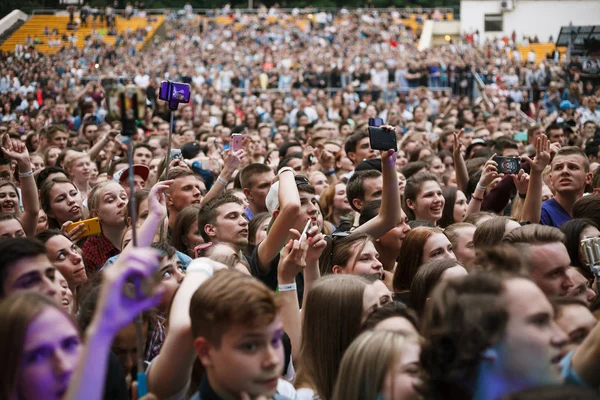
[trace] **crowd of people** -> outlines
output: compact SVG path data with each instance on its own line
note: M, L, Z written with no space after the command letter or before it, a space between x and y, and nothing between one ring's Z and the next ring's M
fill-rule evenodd
M188 9L168 15L165 38L136 53L135 34L110 47L91 37L81 50L70 46L53 55L40 54L32 47L0 55L0 347L5 355L0 399L138 399L139 373L144 372L150 399L296 399L300 400L535 399L597 398L600 385L600 303L596 274L600 253L582 251L581 240L600 237L600 86L582 71L579 60L532 62L522 60L511 38L480 43L471 39L418 52L415 33L403 28L401 12L345 11L322 17L309 27L298 26L290 13L231 15L236 24L220 25L198 18ZM107 96L126 83L138 86L146 94L146 109L131 133L111 117ZM158 97L162 79L191 84L191 100L172 113ZM397 148L373 150L368 125L371 118L383 118L382 133L396 138Z

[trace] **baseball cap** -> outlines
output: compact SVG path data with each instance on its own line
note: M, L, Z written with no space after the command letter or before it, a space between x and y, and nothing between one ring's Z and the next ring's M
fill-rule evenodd
M364 171L369 170L378 170L376 171L382 172L381 160L380 158L375 158L377 159L366 159L362 161L356 166L355 171L356 172Z
M562 100L560 104L560 109L563 110L572 109L577 108L568 100Z
M476 146L488 146L487 142L484 139L478 138L474 139L473 139L467 148L465 154L468 156L471 152L472 149Z
M150 172L148 166L137 164L133 166L134 174L140 176L145 181L147 180ZM120 183L124 181L128 178L129 172L129 166L116 172L113 176L113 180Z
M270 188L265 201L268 212L271 214L278 209L279 205L278 193L279 191L279 181L277 181ZM295 182L297 186L303 184L310 185L309 181L306 177L302 176L295 176Z

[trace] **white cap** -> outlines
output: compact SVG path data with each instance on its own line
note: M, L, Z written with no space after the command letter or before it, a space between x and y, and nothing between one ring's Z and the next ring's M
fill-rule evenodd
M279 185L279 181L276 181L271 187L266 197L266 205L267 209L271 215L275 210L279 209L279 201L278 197Z

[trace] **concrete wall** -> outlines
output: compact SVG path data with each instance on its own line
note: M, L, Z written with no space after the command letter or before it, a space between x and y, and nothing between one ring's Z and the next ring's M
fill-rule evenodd
M550 35L556 40L561 26L567 26L571 22L575 25L600 25L600 0L517 0L513 2L514 6L512 11L501 11L502 0L462 0L460 8L461 32L472 32L478 29L483 39L484 37L492 38L511 34L514 30L517 35L517 40L521 40L522 36L532 36L537 35L541 42L547 42ZM495 32L484 32L484 14L503 14L503 33ZM505 0L509 3L513 0Z
M28 15L21 11L17 9L10 13L0 20L0 35L10 28L19 20L27 21Z

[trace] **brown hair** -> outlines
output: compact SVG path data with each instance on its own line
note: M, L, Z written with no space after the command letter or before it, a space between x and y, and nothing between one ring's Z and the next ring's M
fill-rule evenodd
M479 226L482 219L489 217L496 217L497 215L493 213L489 212L481 211L480 212L476 212L471 214L467 216L463 222L472 224L476 226Z
M54 178L50 180L46 180L42 186L40 190L40 205L43 210L48 216L48 225L50 229L56 228L60 230L61 225L55 218L50 216L52 204L52 200L50 197L50 192L53 187L57 184L62 183L70 183L77 191L77 188L73 182L67 178L59 176Z
M421 172L407 179L405 188L404 193L404 200L402 205L405 212L410 220L414 220L416 218L413 210L408 207L407 202L409 200L415 202L417 197L421 191L422 185L426 182L431 181L435 181L439 186L439 182L436 176L428 172Z
M16 194L18 201L16 205L15 203L15 211L14 215L20 216L21 214L21 210L19 206L18 202L20 202L20 197L19 192L15 184L9 181L5 180L4 181L0 181L0 188L4 187L5 186L11 186Z
M16 397L17 385L21 372L20 367L23 363L22 359L25 346L26 333L29 325L45 310L51 308L65 315L75 328L78 328L71 317L49 297L33 292L19 292L11 295L0 302L0 344L4 346L3 357L2 379L0 379L0 398L9 399Z
M593 221L596 225L600 226L600 194L589 194L591 195L584 196L575 202L573 208L573 218L587 218Z
M279 313L279 306L273 291L255 278L237 271L228 270L217 272L195 291L190 303L191 328L194 338L204 337L215 347L220 347L222 335L235 325L241 325L249 327L265 326L273 322Z
M199 205L191 205L184 208L178 213L171 235L171 243L177 250L190 256L190 257L194 257L193 250L187 242L187 233L194 222L197 222L198 218L198 214L201 208Z
M457 247L458 240L459 236L459 230L463 228L475 228L474 224L463 222L459 222L461 223L456 223L452 224L445 228L443 232L451 243L453 247Z
M420 359L424 374L424 385L427 390L427 399L454 399L473 398L482 352L500 341L505 330L508 319L504 296L505 290L505 281L510 278L484 272L477 272L460 279L448 280L440 284L435 288L425 311L423 322L423 333L428 339L423 345Z
M422 265L423 255L423 251L426 241L435 234L443 234L442 230L438 228L424 227L419 227L410 230L403 241L398 258L398 265L394 273L393 280L393 288L396 293L409 290L413 279L418 269Z
M336 385L331 400L376 400L382 398L380 394L384 388L385 382L389 372L394 370L394 366L399 360L403 352L408 344L419 345L420 341L417 335L406 332L383 331L368 331L363 333L352 342L342 358Z
M327 245L322 254L319 263L322 276L323 275L333 274L333 268L336 264L341 267L346 267L351 258L357 251L353 249L358 243L358 253L362 252L367 242L372 239L368 234L360 233L356 233L348 236L339 238L334 236L329 240L327 241Z
M435 260L427 263L421 266L416 273L411 283L410 290L410 304L419 315L423 314L427 300L430 296L432 291L440 281L443 274L448 269L458 266L462 266L462 264L456 260L452 259L444 259L442 260Z
M499 272L507 272L522 275L527 275L528 271L527 267L521 254L514 246L502 243L497 245L480 249L477 250L474 265L484 270Z
M564 243L567 240L565 236L558 228L536 224L531 224L529 225L522 226L513 230L503 237L503 241L512 244L544 244L558 242Z
M258 163L254 163L247 166L241 170L239 174L240 178L241 188L251 188L254 184L255 179L254 178L256 175L266 173L273 172L271 168L264 164Z
M567 146L559 149L553 159L552 165L556 159L556 157L560 156L577 155L581 157L583 161L584 170L586 173L590 172L590 163L588 158L582 149L578 147L574 146Z
M334 199L336 192L336 188L337 184L346 184L342 182L337 182L334 184L329 185L327 189L321 194L319 201L323 214L324 220L331 222L331 218L333 217L334 213Z
M473 237L473 243L475 248L478 249L495 245L501 242L505 234L507 222L512 219L504 216L497 216L483 222L477 227Z
M112 180L107 180L99 183L92 188L88 195L88 209L91 213L97 211L100 205L100 199L102 191L110 184L118 184L121 188L120 184Z
M298 374L295 387L311 387L322 399L330 399L333 392L334 386L341 360L346 349L360 332L363 310L363 296L365 289L369 283L365 278L351 275L331 275L323 278L314 283L307 296L303 305L304 317L302 328L302 345L300 351Z

